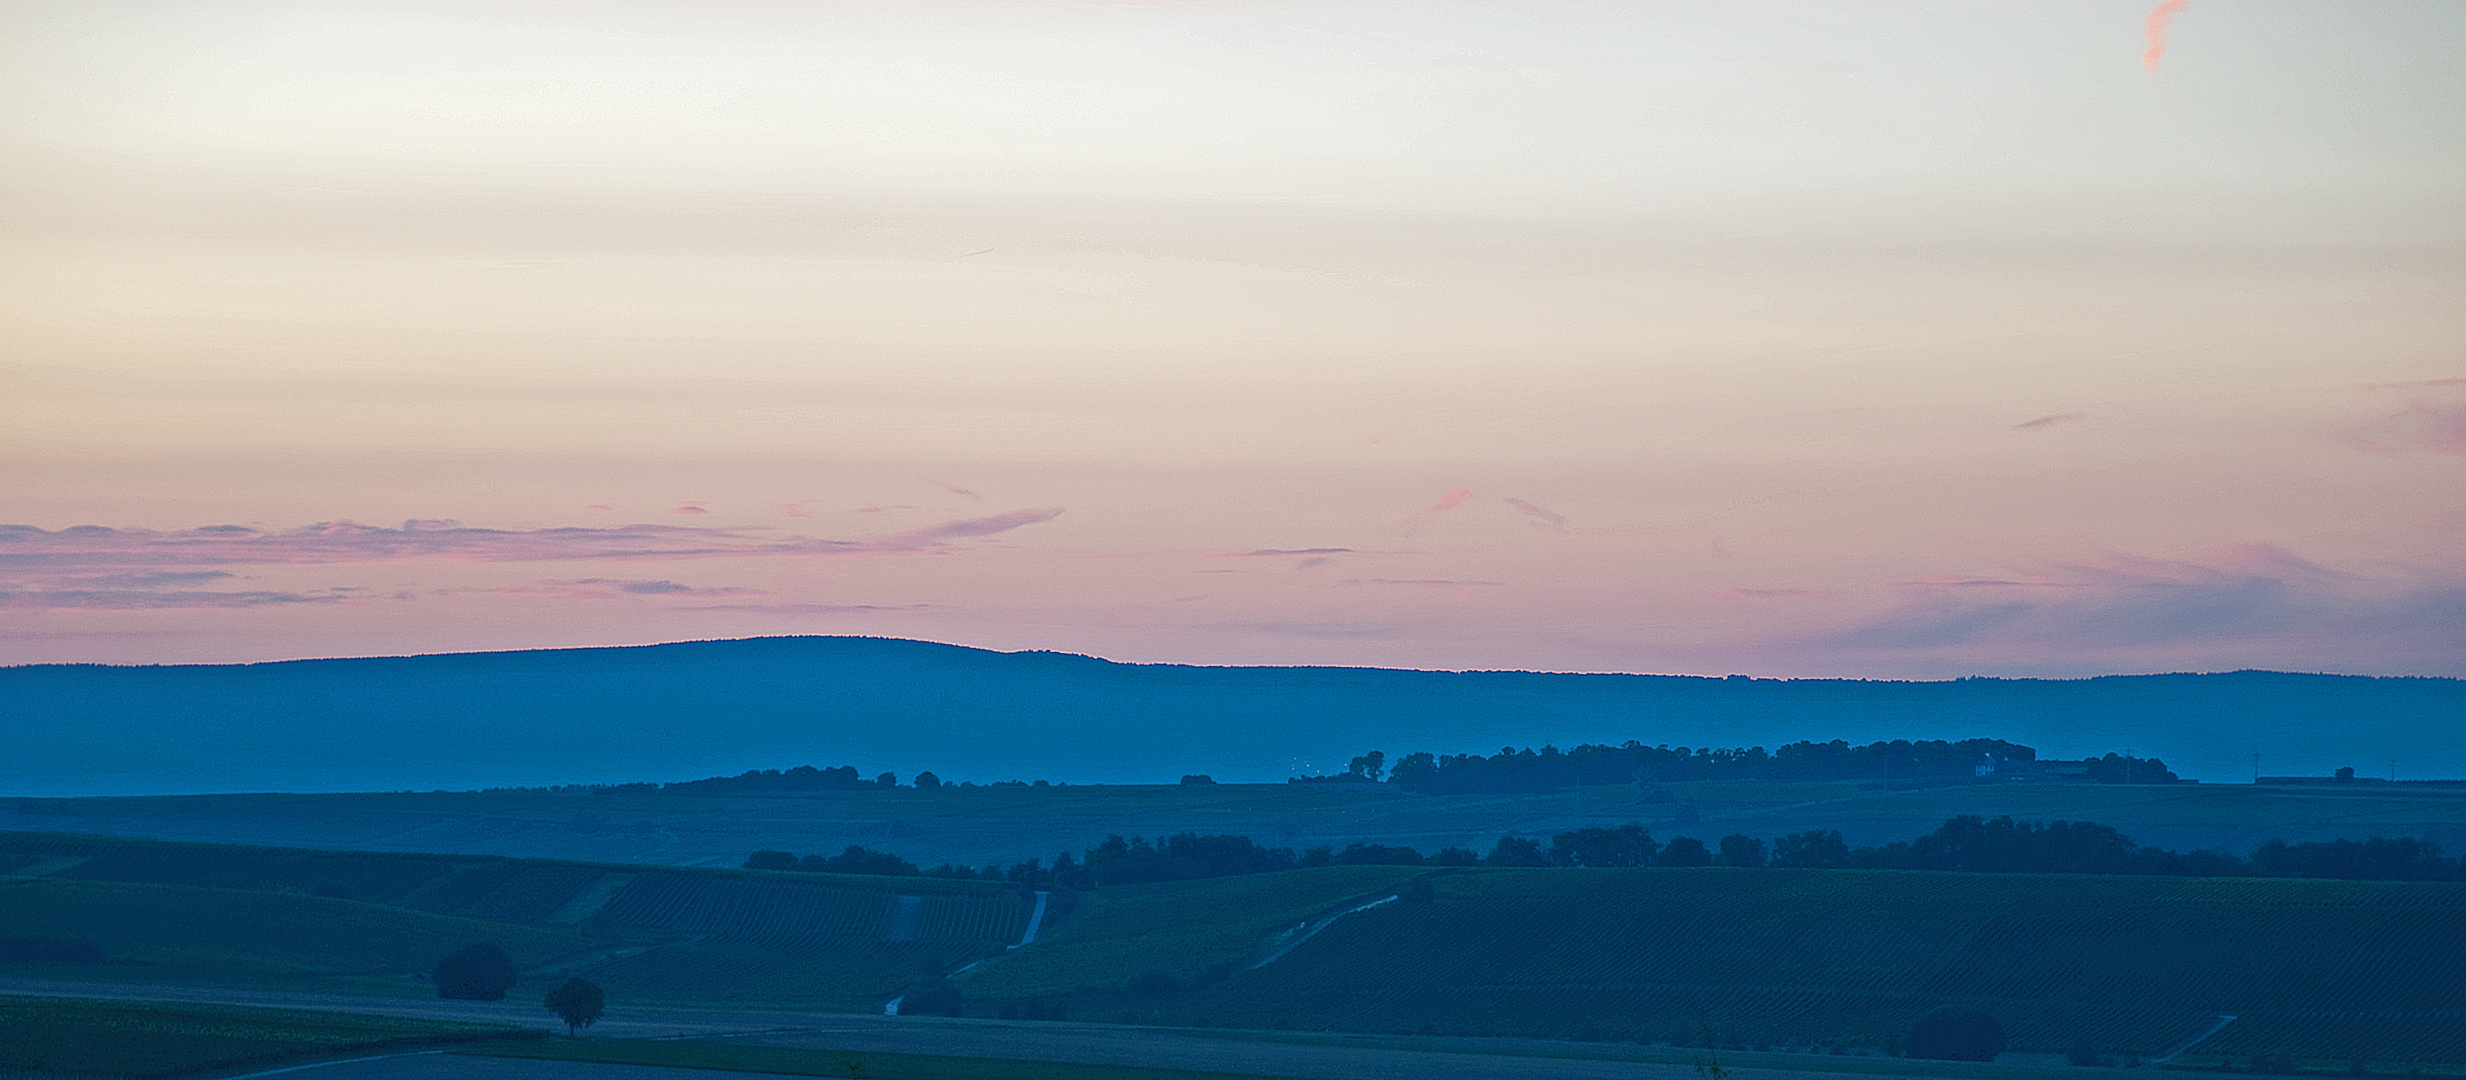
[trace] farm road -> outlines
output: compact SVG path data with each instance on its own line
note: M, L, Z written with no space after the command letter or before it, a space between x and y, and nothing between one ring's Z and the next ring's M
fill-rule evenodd
M1555 1044L1503 1039L1413 1039L1414 1049L1380 1044L1398 1040L1364 1038L1366 1045L1228 1037L1192 1031L1095 1024L631 1007L619 1006L590 1031L597 1037L713 1037L743 1044L1149 1066L1335 1080L1704 1080L1692 1064L1550 1056L1582 1053L1619 1054L1615 1044ZM283 1007L551 1027L555 1021L534 1001L474 1002L167 986L122 985L0 978L0 993ZM504 1080L717 1080L751 1074L431 1054L337 1062L285 1074L298 1080L441 1080L450 1076ZM1857 1073L1828 1069L1816 1058L1808 1069L1726 1062L1729 1080L1881 1080L1900 1075L1940 1080L1948 1076L2042 1080L2053 1071L2022 1066L1921 1064L1901 1074L1888 1059L1855 1059ZM1768 1060L1782 1055L1745 1055Z

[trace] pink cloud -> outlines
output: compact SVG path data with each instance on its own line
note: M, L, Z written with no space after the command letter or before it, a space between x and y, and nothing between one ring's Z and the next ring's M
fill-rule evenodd
M606 504L592 504L585 507L586 510L599 511L613 511L616 507Z
M2164 0L2149 11L2145 18L2144 29L2147 48L2142 57L2146 71L2155 72L2166 49L2169 25L2191 7L2188 0Z
M801 505L794 503L784 503L779 506L779 513L784 516L795 517L809 517L811 512Z
M700 515L708 513L706 509L698 505L688 503L679 505L669 510L671 514Z
M947 481L925 477L925 482L953 494L973 500L980 500L984 497L976 492Z
M1408 521L1408 526L1417 527L1437 516L1457 509L1469 503L1474 496L1468 489L1459 488L1445 492L1435 504L1415 513Z

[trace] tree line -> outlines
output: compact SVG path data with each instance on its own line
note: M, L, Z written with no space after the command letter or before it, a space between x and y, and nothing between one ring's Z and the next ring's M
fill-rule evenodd
M2034 748L1997 739L1881 741L1861 746L1843 740L1795 742L1770 751L1763 747L1699 748L1647 745L1632 739L1618 746L1583 744L1568 750L1503 747L1495 756L1410 753L1388 766L1385 754L1376 750L1353 759L1345 773L1296 779L1301 783L1376 783L1384 780L1406 791L1429 794L1498 794L1543 792L1577 787L1707 780L1870 780L1935 783L2011 778L2016 775L2062 776L2103 783L2171 783L2180 780L2161 760L2112 754L2076 762L2040 761Z
M2174 783L2180 779L2159 760L2111 753L2078 761L2040 760L2034 748L1997 739L1976 738L1959 740L1889 740L1856 746L1844 740L1795 742L1775 749L1649 746L1633 739L1619 745L1581 744L1569 750L1503 747L1496 755L1409 753L1393 762L1380 750L1353 758L1345 772L1291 778L1295 784L1389 783L1404 791L1434 795L1536 793L1577 787L1705 780L1870 780L1928 784L2025 776L2057 777L2104 783ZM805 764L786 769L750 769L740 774L687 781L489 790L516 791L704 794L770 792L850 791L867 788L976 788L973 782L951 783L926 770L903 785L897 773L882 772L868 779L852 764L823 768ZM1065 787L1059 782L1006 780L983 787ZM1183 786L1215 782L1202 774L1183 777Z
M1262 845L1248 836L1181 834L1150 839L1116 835L1075 857L1065 850L1048 865L1041 860L976 868L946 864L927 870L889 854L851 845L837 857L758 850L743 863L749 869L926 876L1007 882L1023 886L1080 889L1109 885L1206 878L1335 865L1393 865L1447 867L1702 867L1933 870L1937 871L2426 880L2466 880L2466 858L2446 858L2437 844L2414 838L2264 843L2248 857L2212 850L2181 852L2138 845L2113 827L2089 822L2040 822L1953 816L1923 837L1873 846L1849 847L1838 830L1808 830L1766 840L1740 833L1710 842L1681 834L1659 842L1644 826L1586 827L1540 839L1504 835L1485 853L1451 846L1426 855L1412 847L1360 843L1297 849Z

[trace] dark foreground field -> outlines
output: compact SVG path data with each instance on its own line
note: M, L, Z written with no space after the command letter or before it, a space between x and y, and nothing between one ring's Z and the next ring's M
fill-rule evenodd
M1720 1074L1743 1080L1850 1080L1904 1076L1924 1080L2084 1080L2113 1071L2071 1068L2045 1056L1976 1063L1742 1051L1710 1051L1532 1040L1235 1032L1095 1024L652 1008L615 1013L590 1037L443 1047L341 1047L308 1074L323 1080L438 1080L459 1076L501 1080L716 1080L729 1075L853 1075L885 1080L1197 1080L1230 1077L1291 1077L1318 1080L1701 1080ZM183 996L190 1000L124 1006L181 1014L232 1007L195 1004L197 998L244 1002L252 1013L313 1004L312 1022L336 1009L367 1013L373 1023L522 1024L537 1017L535 1005L379 999L166 987L127 987L82 992L128 996ZM0 995L26 988L0 978Z
M384 996L430 1008L434 959L475 940L503 944L520 970L510 1000L535 1002L546 986L576 974L606 986L616 1014L667 1004L875 1014L867 1023L914 1031L941 1018L878 1017L888 1002L976 1019L1021 1018L1005 1032L1140 1031L1164 1026L1247 1033L1354 1032L1394 1037L1532 1038L1687 1053L1794 1052L1828 1058L1891 1054L1918 1015L1946 1005L1980 1009L2000 1019L2016 1051L2210 1063L2279 1059L2345 1068L2466 1062L2466 883L1722 868L1527 869L1343 866L1050 894L1039 935L1022 945L1035 904L1029 891L992 882L208 846L38 834L0 834L0 924L10 933L92 941L100 962L0 962L0 977L64 985L162 986Z

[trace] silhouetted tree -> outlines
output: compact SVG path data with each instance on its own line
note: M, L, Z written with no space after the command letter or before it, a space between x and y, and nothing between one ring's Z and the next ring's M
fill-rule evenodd
M1658 846L1649 833L1640 826L1631 824L1615 828L1587 827L1553 836L1548 858L1553 865L1593 867L1635 867L1652 864Z
M927 771L918 773L914 780L914 786L919 789L930 790L939 788L943 784L934 773Z
M441 998L468 1000L501 1000L515 982L515 972L510 959L501 946L493 943L477 943L465 947L440 960L435 968L434 979L437 996Z
M1691 837L1679 836L1672 839L1661 851L1657 861L1658 865L1670 867L1697 867L1709 865L1711 861L1711 853L1701 841Z
M1551 861L1536 840L1503 835L1484 861L1486 865L1509 867L1541 867L1551 865Z
M743 867L749 869L778 870L788 870L797 868L797 857L790 852L765 849L753 853L743 862Z
M1812 830L1780 837L1774 843L1771 865L1778 867L1831 868L1847 866L1850 852L1837 830Z
M543 1004L569 1025L569 1037L578 1037L579 1029L593 1024L603 1016L605 1002L603 990L591 982L578 978L570 978L547 992Z
M1940 1060L1991 1061L2007 1048L2008 1041L2000 1023L1990 1015L1970 1009L1944 1008L1924 1015L1914 1024L1905 1042L1905 1054L1910 1057Z
M1766 845L1762 840L1741 834L1731 834L1720 839L1717 863L1724 866L1758 868L1765 866L1767 861Z

